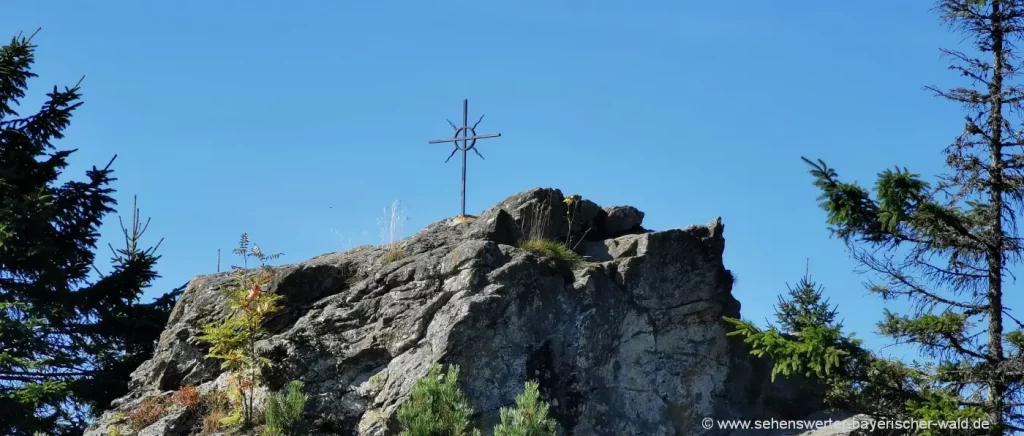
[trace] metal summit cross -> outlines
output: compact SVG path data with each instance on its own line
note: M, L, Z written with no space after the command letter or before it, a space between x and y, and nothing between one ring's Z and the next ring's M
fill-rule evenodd
M429 140L430 144L453 142L455 146L454 149L445 162L447 163L456 152L462 151L462 178L461 201L461 212L460 217L465 217L466 189L467 153L470 150L474 151L477 155L483 159L483 157L475 147L476 141L481 139L501 137L501 133L489 134L477 134L475 129L483 119L483 114L480 118L474 125L468 126L468 99L463 101L463 120L462 127L457 126L449 120L445 119L456 131L451 139Z

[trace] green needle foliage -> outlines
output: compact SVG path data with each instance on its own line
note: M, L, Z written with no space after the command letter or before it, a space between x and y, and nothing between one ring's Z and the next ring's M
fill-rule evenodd
M270 360L260 355L256 345L257 341L266 334L263 324L266 317L278 311L280 295L266 292L264 288L273 279L273 269L265 262L280 257L280 253L264 254L259 246L251 244L247 234L242 234L239 246L233 252L243 258L243 267L233 266L236 276L236 285L226 290L227 304L232 311L226 319L206 325L199 339L211 344L208 356L222 360L222 367L231 371L233 383L231 394L235 406L222 423L229 426L240 425L244 428L251 426L256 419L255 394L261 369L272 364ZM255 274L247 270L247 261L251 257L259 261L262 265Z
M500 423L494 428L494 436L556 436L556 423L549 416L548 404L540 400L539 385L535 382L527 382L523 393L516 398L516 408L501 408L500 413Z
M780 327L783 331L791 333L800 332L807 327L835 325L835 318L837 314L835 307L830 306L828 300L823 298L823 289L810 279L809 269L795 287L788 287L788 300L779 295L779 303L776 307L776 317Z
M842 325L835 322L836 310L822 299L822 289L806 274L795 288L789 287L788 298L779 297L779 305L775 307L778 326L770 326L765 330L760 329L750 322L737 319L724 318L736 328L728 336L743 336L752 349L751 354L760 357L770 357L773 362L772 381L780 374L787 377L797 374L823 382L829 387L832 394L841 393L852 388L855 369L866 357L860 347L860 342L852 337L843 334ZM851 404L843 404L840 398L830 394L829 405L849 408Z
M821 289L806 274L796 288L790 288L787 298L779 297L780 303L776 308L777 324L762 330L747 321L724 318L736 328L729 336L741 335L751 347L753 355L770 357L774 363L772 377L801 375L807 378L810 390L825 389L826 406L893 420L922 419L936 421L985 418L985 414L978 408L950 407L958 397L947 387L928 378L928 369L878 357L863 348L861 341L843 333L841 324L835 321L836 309L823 300ZM940 434L934 431L918 433L924 435ZM987 433L983 431L978 433L960 433L981 435Z
M823 162L804 159L822 194L820 199L830 227L847 245L858 262L881 279L868 288L884 300L905 299L912 303L912 312L902 314L886 310L879 330L899 342L917 345L935 364L922 367L921 374L935 390L909 405L919 414L964 413L985 412L994 428L987 433L995 435L1024 431L1022 388L1024 380L1024 352L1020 340L1024 324L1004 306L1004 283L1012 278L1007 268L1019 262L1022 252L1016 219L1024 199L1024 136L1017 126L1024 92L1010 81L1021 66L1013 47L1024 35L1024 0L940 0L937 7L944 21L969 36L977 53L947 51L955 63L950 68L971 81L973 87L931 91L965 108L965 131L943 150L948 169L933 185L903 167L880 172L873 195L855 183L841 181L837 172Z
M287 393L273 393L268 396L265 409L266 428L264 432L264 436L301 436L307 434L303 424L303 412L308 396L301 392L302 383L298 381L293 381L288 384Z
M139 304L139 298L155 277L156 247L143 248L138 245L145 228L135 211L131 230L124 229L126 248L113 250L112 271L104 274L95 269L95 250L103 217L114 210L111 163L85 172L85 179L56 183L68 165L67 158L76 150L57 150L53 142L62 139L74 111L81 105L79 85L48 93L46 102L34 113L19 115L19 101L25 96L36 49L30 37L19 35L0 48L0 434L80 435L89 420L126 392L130 373L143 361L148 359L179 291L170 292L151 304Z
M478 436L480 431L472 428L473 409L458 386L459 367L454 365L448 367L447 373L442 374L441 366L435 363L430 368L426 376L418 380L408 401L399 408L397 415L399 421L403 428L400 436Z

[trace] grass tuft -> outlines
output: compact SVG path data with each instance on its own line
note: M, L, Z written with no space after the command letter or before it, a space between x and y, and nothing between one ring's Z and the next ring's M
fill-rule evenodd
M407 208L398 200L394 200L390 206L384 209L384 216L378 219L378 224L381 240L381 246L385 248L385 253L382 258L382 263L387 264L402 259L407 255L399 247L398 242L402 236L402 231L405 221L409 219L406 215Z
M584 258L572 250L564 243L543 238L533 238L520 242L519 248L533 253L537 255L553 259L557 261L564 261L574 268L582 266L585 262Z
M218 390L213 390L202 396L202 402L205 413L202 418L200 436L208 436L214 434L219 433L221 429L221 422L228 417L228 411L231 407L231 401L230 397L226 392Z
M381 260L383 264L388 264L402 259L406 257L406 253L399 248L395 247L396 248L391 248L382 256Z

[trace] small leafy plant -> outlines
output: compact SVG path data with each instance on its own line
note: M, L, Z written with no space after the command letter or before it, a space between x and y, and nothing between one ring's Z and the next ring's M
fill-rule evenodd
M265 292L264 287L273 279L273 270L265 262L277 258L282 254L264 254L258 245L251 244L247 234L243 234L239 246L233 252L243 258L243 267L232 266L236 275L237 285L228 289L226 293L231 314L220 323L209 323L198 338L211 344L208 356L223 361L222 368L230 370L232 388L229 394L232 398L234 407L222 421L224 425L249 427L254 423L256 412L254 396L260 370L270 365L271 361L259 355L256 346L257 340L266 333L263 327L265 318L279 310L278 301L282 296ZM258 260L262 266L256 274L252 274L247 270L249 257Z
M441 366L435 363L430 368L427 375L417 381L409 400L398 409L397 416L403 429L399 436L431 436L438 435L461 436L480 436L480 431L471 427L473 409L458 386L459 366L453 365L448 367L447 373L442 374Z
M147 398L141 402L134 412L128 416L129 423L131 427L137 430L141 430L151 425L163 417L166 412L168 407L167 400L164 396L156 396Z
M187 409L196 409L201 405L202 399L196 387L192 385L187 385L182 387L171 396L170 401L176 406Z

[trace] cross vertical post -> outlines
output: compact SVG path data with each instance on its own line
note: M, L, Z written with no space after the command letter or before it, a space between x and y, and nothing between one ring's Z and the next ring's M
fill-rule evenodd
M467 171L467 154L465 149L466 141L467 140L463 139L462 154L462 172L461 195L461 212L460 216L465 216L466 181ZM463 125L464 127L462 135L464 139L468 133L465 128L468 123L468 99L464 99L463 110Z
M483 157L475 147L477 139L483 139L500 137L501 133L491 134L477 134L475 129L483 119L483 114L480 118L473 126L468 126L468 99L464 99L463 104L463 122L461 127L457 126L449 120L447 120L455 131L453 137L449 139L429 140L429 144L445 143L452 142L455 146L448 158L445 162L447 163L456 152L461 151L462 155L461 201L461 210L460 217L465 217L467 162L467 152L471 150L483 159Z

